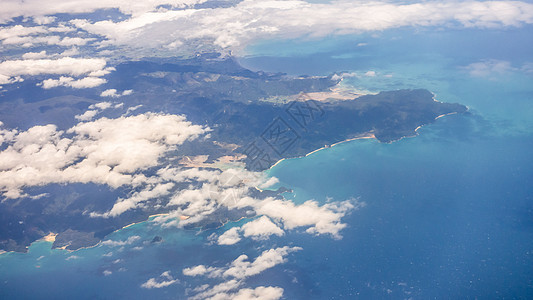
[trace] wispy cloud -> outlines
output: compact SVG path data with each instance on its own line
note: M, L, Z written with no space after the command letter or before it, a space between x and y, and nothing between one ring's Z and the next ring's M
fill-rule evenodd
M170 273L170 271L165 271L158 277L160 278L151 278L141 285L142 288L150 289L157 288L163 288L175 284L179 282L179 280L173 278L173 277Z
M491 59L475 62L461 68L469 73L473 77L481 77L486 78L493 79L516 72L532 73L533 68L531 63L526 63L518 67L514 66L508 61Z

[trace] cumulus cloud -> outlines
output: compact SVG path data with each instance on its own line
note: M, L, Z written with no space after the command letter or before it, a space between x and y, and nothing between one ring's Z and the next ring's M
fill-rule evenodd
M0 74L0 84L9 84L13 83L20 82L24 81L21 76L13 76L15 77L10 76L6 76L2 74Z
M81 121L87 121L92 119L97 115L99 111L97 110L88 110L83 113L84 114L78 115L76 115L75 118Z
M207 268L203 265L199 265L197 266L183 269L183 274L187 276L192 276L192 277L206 274L208 272L208 268ZM210 266L209 270L213 270L215 268L211 268Z
M22 55L23 60L24 59L29 59L27 60L34 59L39 59L47 56L46 52L47 51L43 50L39 52L28 52Z
M212 278L225 278L244 279L258 274L279 264L286 262L286 256L290 253L301 250L303 249L299 247L290 247L286 246L284 247L270 249L263 252L253 261L249 261L248 256L244 255L238 256L235 260L225 267L206 267L202 265L184 269L182 274L189 276L194 276L203 275Z
M268 239L271 235L275 235L280 236L284 235L284 231L270 220L268 217L263 216L245 224L241 227L234 227L228 230L224 233L218 237L217 243L220 245L233 245L241 240L241 232L244 237L250 237L255 240L261 240Z
M158 171L158 181L163 182L182 182L186 180L194 180L200 183L196 186L181 190L171 195L167 205L170 208L174 208L169 215L159 217L153 220L165 226L174 226L181 227L199 222L211 216L221 209L248 209L256 215L264 216L245 225L240 228L234 228L218 237L217 243L224 245L230 245L238 242L242 239L241 235L255 239L264 239L273 234L282 235L284 229L306 228L307 232L313 234L327 234L337 238L341 238L340 231L346 226L341 219L349 212L365 205L354 199L338 202L327 203L322 205L315 201L310 201L300 204L296 204L291 201L280 198L269 197L262 199L254 198L253 192L257 186L262 186L267 182L273 183L277 180L272 180L261 173L247 171L243 169L231 168L223 171L215 170L200 170L196 168L185 170L173 168L166 168ZM179 220L181 216L188 216L187 220ZM281 227L270 221L275 220Z
M134 116L113 119L103 118L88 122L83 122L65 131L58 130L55 125L35 126L25 131L1 130L4 149L0 153L0 190L6 198L17 198L25 196L21 189L28 186L38 186L54 183L91 183L105 184L113 188L125 185L140 184L134 180L143 181L142 171L158 165L159 158L166 152L173 149L187 140L192 140L207 132L207 128L187 122L184 116L148 113Z
M85 88L99 86L107 81L99 77L109 73L114 68L106 68L106 60L97 58L78 58L64 57L57 59L35 59L13 60L4 61L0 63L0 80L12 80L21 76L50 75L68 75L76 77L83 76L88 76L77 80L75 78L67 76L62 76L58 79L49 79L45 80L40 84L43 88L47 89L59 86L66 86L74 88Z
M110 97L115 98L132 94L133 92L133 90L125 90L121 93L117 93L117 90L115 89L107 89L100 94L101 97Z
M209 278L217 278L229 280L211 287L205 286L195 289L198 293L191 298L194 299L278 299L282 296L283 290L275 287L259 287L255 289L242 289L236 292L234 292L242 286L245 279L261 273L266 270L274 267L287 261L286 257L291 253L303 249L299 247L290 247L286 246L284 247L270 249L263 252L254 260L250 262L247 255L242 255L236 258L235 260L224 267L208 267L201 265L184 269L183 274L187 276L206 276Z
M229 299L238 300L275 300L280 299L283 295L284 290L282 288L269 286L267 287L261 286L254 289L248 288L244 288L235 293L230 293L222 292L214 293L211 297L206 299L215 300Z
M40 34L47 33L47 29L42 26L30 26L14 25L16 26L7 27L0 29L0 39L2 42L21 39L23 37Z
M217 241L219 245L231 245L235 244L241 240L240 234L239 233L239 229L241 228L235 227L228 230L221 235L219 236Z
M44 89L48 89L57 87L62 86L69 87L77 89L88 88L92 88L106 83L108 81L104 79L96 77L87 77L76 80L74 78L61 76L59 79L46 79L40 84Z
M266 215L283 223L285 229L291 229L299 227L307 227L306 232L314 234L329 234L335 238L340 238L340 231L347 226L341 222L342 217L348 212L364 204L356 202L355 204L351 201L334 202L325 204L321 206L315 201L310 200L298 205L290 201L279 199L269 198L261 201L253 200L253 203L250 203L258 214Z
M179 282L178 280L173 278L170 273L170 271L164 271L159 277L159 279L153 278L151 278L141 285L142 288L150 289L155 288L161 288L166 287Z
M258 239L263 239L268 237L272 235L282 236L284 233L282 229L272 222L268 217L262 216L262 217L247 223L242 226L242 229L244 237L252 237Z
M289 253L301 250L303 249L299 247L290 247L287 246L279 248L271 249L265 251L252 262L248 261L248 256L242 255L235 259L228 268L222 269L216 269L209 274L218 278L218 271L222 271L220 276L225 277L232 277L238 279L242 279L256 275L279 264L286 262L286 257Z

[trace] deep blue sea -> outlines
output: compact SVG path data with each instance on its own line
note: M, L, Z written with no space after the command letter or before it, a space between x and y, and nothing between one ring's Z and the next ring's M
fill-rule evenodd
M533 145L533 75L526 64L533 61L531 27L501 31L410 31L398 30L355 38L330 38L320 41L267 41L251 46L241 63L249 68L293 74L325 75L338 71L355 72L362 76L346 78L342 84L348 87L373 91L407 88L425 88L435 93L439 101L463 103L471 109L467 114L446 116L418 130L418 135L385 145L373 140L359 140L340 144L305 157L285 160L266 173L281 180L279 184L294 191L283 196L298 203L311 199L321 202L356 199L367 205L342 219L349 226L342 231L342 240L308 234L300 230L290 231L284 236L260 242L245 240L233 246L209 245L208 236L242 224L245 220L206 232L161 228L148 220L111 234L107 239L117 241L131 240L130 244L119 246L102 245L73 252L50 249L51 243L42 241L33 243L28 253L7 253L0 255L0 299L30 298L53 299L63 298L96 299L126 298L137 299L181 299L187 297L187 289L211 282L203 278L184 278L181 269L200 264L223 265L244 253L253 258L264 250L285 245L300 246L303 250L289 255L287 262L248 279L245 286L271 285L283 287L285 299L422 299L435 298L454 299L531 298L533 294ZM464 66L487 60L508 61L510 68L478 77L472 76ZM180 283L161 289L141 289L140 284L168 270ZM164 243L150 243L154 236L162 236ZM376 76L363 76L368 71L374 71Z

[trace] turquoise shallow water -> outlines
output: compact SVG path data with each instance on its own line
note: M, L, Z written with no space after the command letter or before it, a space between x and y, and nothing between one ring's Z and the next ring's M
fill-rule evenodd
M302 246L303 250L290 256L287 262L249 279L246 286L271 285L284 287L286 299L352 299L357 296L364 298L526 298L533 294L533 160L530 153L533 146L533 87L531 74L520 68L533 58L527 50L533 43L530 27L502 32L419 32L415 34L401 30L381 33L379 37L332 38L322 42L265 42L249 49L251 55L242 62L253 68L297 74L325 74L342 70L362 74L373 69L378 76L346 78L344 85L376 91L403 88L426 88L436 93L439 100L462 103L470 107L470 114L448 116L420 129L418 136L387 144L368 139L344 143L303 158L285 160L267 172L280 179L279 185L295 190L285 197L299 203L313 198L320 202L356 199L367 205L344 218L347 228L342 231L343 239L339 240L292 231L285 236L259 242L247 240L230 247L211 245L207 236L213 233L220 234L235 224L229 224L221 229L204 232L160 228L151 222L140 223L111 234L107 240L132 242L123 246L103 245L70 253L63 250L51 250L48 242L35 242L26 254L10 253L0 255L0 299L39 298L47 299L68 298L91 299L127 298L138 299L155 298L166 299L185 298L189 289L214 280L185 278L180 272L183 268L201 264L223 266L244 252L253 258L263 250L286 245ZM462 66L488 59L508 60L514 68L486 77L472 77ZM139 286L149 278L157 277L167 270L181 282L165 288L148 290ZM162 236L164 243L150 243L155 236ZM356 46L364 41L369 46Z

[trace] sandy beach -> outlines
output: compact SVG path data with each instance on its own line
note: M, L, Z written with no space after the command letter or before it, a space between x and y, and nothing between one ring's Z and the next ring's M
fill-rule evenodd
M55 233L49 233L49 234L43 237L42 240L49 242L54 242L56 238L56 236L59 234Z
M376 138L373 132L368 132L357 136L356 137L337 142L331 145L325 145L325 146L312 151L308 153L303 156L295 157L293 158L297 158L306 157L314 153L324 149L330 148L339 144L351 141L363 139L374 139ZM279 160L268 169L269 170L276 166L278 164L288 158L283 158Z

